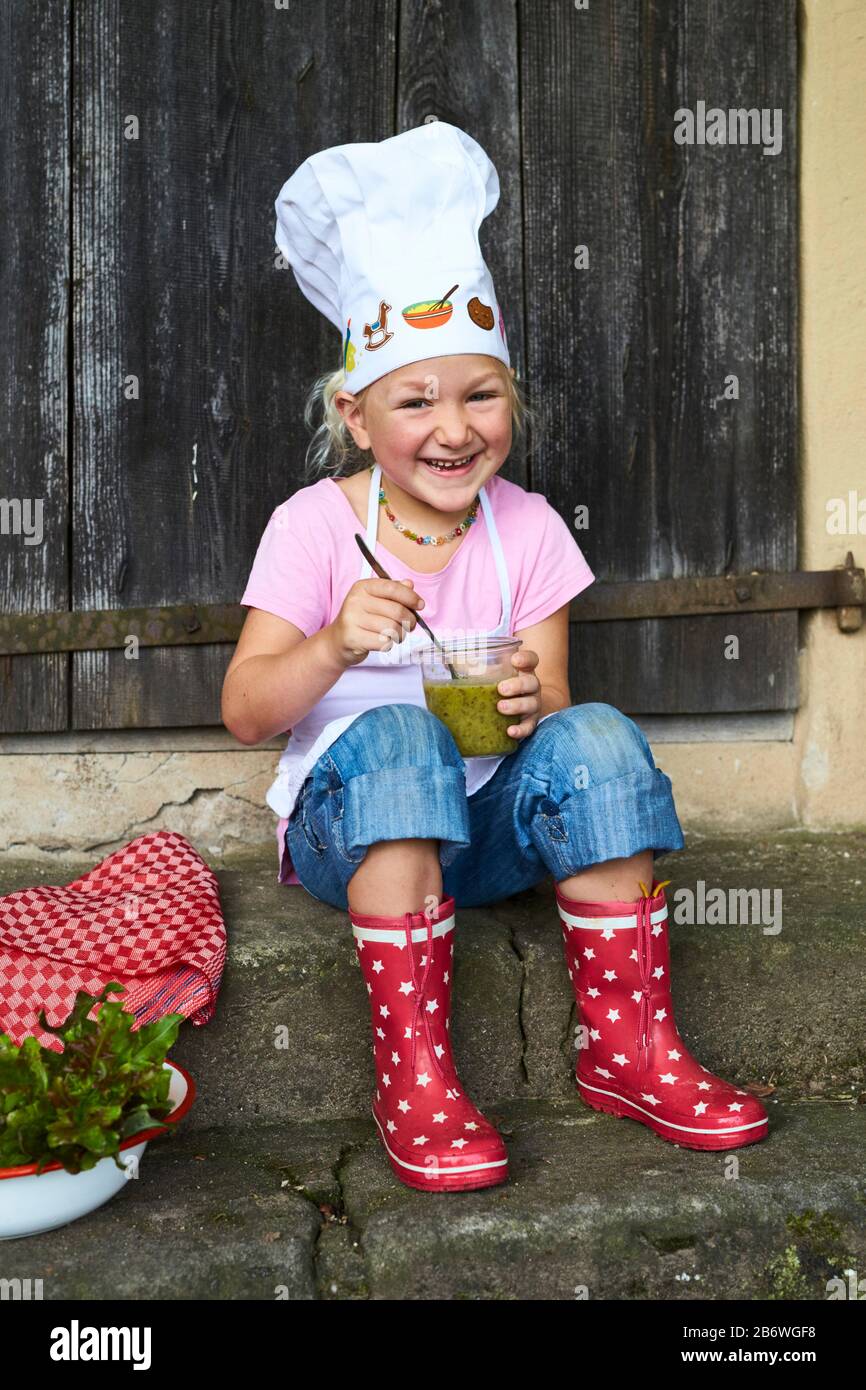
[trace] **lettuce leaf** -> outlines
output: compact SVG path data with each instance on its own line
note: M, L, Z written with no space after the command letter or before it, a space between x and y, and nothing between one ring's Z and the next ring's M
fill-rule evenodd
M58 1026L49 1025L42 1009L37 1017L41 1028L60 1039L64 1046L61 1053L45 1047L30 1035L19 1046L0 1031L0 1168L35 1163L40 1174L51 1160L59 1162L70 1174L90 1170L102 1158L111 1157L120 1169L119 1146L122 1141L163 1121L172 1109L168 1096L172 1074L163 1066L167 1051L175 1043L183 1014L171 1013L134 1031L134 1015L124 1010L121 1001L108 999L110 993L124 993L126 987L112 980L98 996L79 990L68 1018ZM95 1020L87 1018L95 1005L101 1006Z

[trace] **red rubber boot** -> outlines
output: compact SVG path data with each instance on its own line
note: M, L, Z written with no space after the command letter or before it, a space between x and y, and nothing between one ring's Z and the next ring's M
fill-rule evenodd
M465 1095L455 1069L450 1043L450 1005L455 901L449 896L441 902L435 920L421 912L400 917L380 917L350 913L358 956L370 998L377 1086L371 1110L393 1170L403 1184L425 1191L451 1191L481 1188L506 1181L509 1157L501 1136Z
M728 1150L760 1141L768 1135L768 1114L757 1098L710 1073L691 1054L676 1028L671 994L667 907L663 885L653 885L654 894L629 902L593 902L569 900L555 887L567 962L580 1015L588 1035L582 1039L576 1067L579 1095L592 1108L636 1120L676 1145L701 1150Z

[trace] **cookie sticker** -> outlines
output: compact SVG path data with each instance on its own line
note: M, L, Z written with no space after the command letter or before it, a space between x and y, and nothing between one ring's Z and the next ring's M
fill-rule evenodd
M387 315L392 306L384 301L380 301L378 317L377 321L371 325L365 324L363 330L363 336L367 339L366 350L376 350L386 344L394 335L387 327Z
M484 304L476 295L468 301L467 308L470 319L479 327L486 330L493 330L495 319L492 308Z

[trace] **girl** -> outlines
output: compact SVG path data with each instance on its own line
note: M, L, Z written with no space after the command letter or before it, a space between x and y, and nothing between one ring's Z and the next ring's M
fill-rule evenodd
M312 156L286 181L277 200L277 241L305 295L342 331L343 367L315 384L324 414L311 446L312 469L328 473L278 506L268 522L241 602L251 609L225 679L222 719L243 744L256 744L283 730L291 736L267 799L279 818L280 879L348 913L371 1005L376 1079L373 1115L394 1173L410 1187L439 1191L486 1187L507 1178L507 1153L500 1134L463 1093L449 1043L456 909L496 902L553 875L567 964L581 1017L577 1088L587 1105L641 1122L672 1143L700 1149L730 1149L766 1137L767 1115L757 1099L710 1074L691 1056L672 1019L665 889L653 879L654 858L685 845L670 788L637 724L607 703L571 705L567 674L569 602L595 578L566 525L545 499L498 476L524 414L491 277L479 250L478 227L499 200L497 172L477 142L446 122L433 122L377 144L344 145ZM418 613L441 639L458 630L521 640L512 675L497 686L517 750L506 756L462 758L448 728L427 710L414 649L425 639ZM354 540L359 532L391 578L373 577Z

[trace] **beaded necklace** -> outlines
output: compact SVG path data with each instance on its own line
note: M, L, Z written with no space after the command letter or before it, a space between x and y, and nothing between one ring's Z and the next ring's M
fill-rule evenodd
M476 519L480 503L480 497L476 496L465 519L447 534L438 536L428 535L421 536L413 531L398 520L389 505L384 489L380 485L379 492L379 504L384 507L387 517L404 536L420 545L430 545L437 546L446 544L468 530ZM370 472L374 469L375 465L370 465Z

